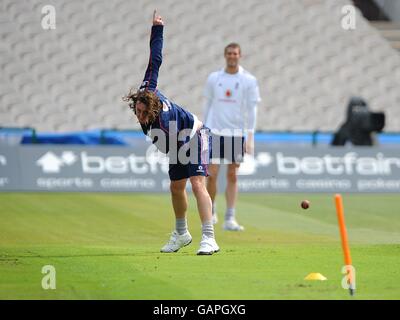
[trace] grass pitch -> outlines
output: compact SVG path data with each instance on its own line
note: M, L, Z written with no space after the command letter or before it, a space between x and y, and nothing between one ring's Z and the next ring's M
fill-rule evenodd
M212 256L196 256L200 235L200 222L193 197L190 195L189 227L193 237L193 244L173 254L160 254L159 249L165 243L174 226L169 194L151 194L3 193L0 197L0 299L400 299L400 197L396 195L343 195L343 201L353 263L356 269L357 289L355 298L350 298L348 292L341 287L343 259L335 209L333 195L265 194L241 194L237 208L238 219L247 228L243 233L222 232L221 223L216 226L216 237L222 251ZM41 288L42 268L45 264L56 267L56 290L45 290ZM303 277L312 272L318 272L327 277L327 281L305 281ZM305 211L299 207L303 198L311 200L311 208ZM220 197L217 202L221 221L224 208L224 199Z

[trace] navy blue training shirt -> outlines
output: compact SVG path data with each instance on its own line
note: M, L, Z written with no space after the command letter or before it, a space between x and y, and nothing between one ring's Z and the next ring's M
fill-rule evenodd
M163 106L159 114L153 123L146 125L141 125L143 133L151 137L153 142L159 150L165 153L169 151L169 141L172 136L177 137L181 131L185 130L191 133L183 142L187 142L195 133L198 121L197 117L171 101L167 98L159 91L157 89L157 84L159 69L162 63L163 31L163 26L161 25L152 26L150 41L150 56L144 79L142 84L139 90L148 90L154 92L160 100ZM165 134L166 142L166 147L158 143L159 139L153 137L151 133L152 129L160 129ZM174 132L170 132L170 122L172 121L176 122L173 128Z

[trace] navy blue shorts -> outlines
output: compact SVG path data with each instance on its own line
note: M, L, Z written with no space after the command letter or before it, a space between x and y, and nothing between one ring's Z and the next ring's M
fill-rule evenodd
M240 163L243 162L244 152L244 146L245 138L238 136L223 136L212 134L212 146L211 163L226 163L226 162L219 161L223 159L227 160L227 163Z
M204 126L199 130L198 130L191 140L179 148L180 149L179 153L185 154L185 159L176 159L172 165L170 162L169 169L169 174L170 180L179 180L192 177L193 176L208 176L208 167L210 159L211 147L211 139L210 129ZM171 156L170 161L171 163Z

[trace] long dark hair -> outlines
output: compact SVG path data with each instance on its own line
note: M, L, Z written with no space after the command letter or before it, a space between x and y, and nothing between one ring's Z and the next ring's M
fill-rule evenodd
M160 100L154 92L146 90L134 90L131 88L128 94L122 98L123 101L128 102L129 107L136 115L136 102L138 101L146 105L149 116L149 123L152 123L157 117L159 113L162 108L162 104Z

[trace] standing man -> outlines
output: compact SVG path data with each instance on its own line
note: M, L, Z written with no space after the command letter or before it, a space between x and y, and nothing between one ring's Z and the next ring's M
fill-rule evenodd
M168 242L161 248L161 252L166 253L176 252L181 248L190 244L193 239L188 230L186 217L187 213L188 201L186 191L186 182L190 181L202 224L202 237L197 255L211 255L220 250L215 240L212 219L212 209L211 200L205 185L205 178L208 174L207 170L210 146L209 129L203 126L196 116L176 104L164 96L157 88L158 73L162 62L163 33L164 25L163 19L154 12L150 41L150 57L143 82L139 90L132 90L124 98L136 116L145 135L149 136L154 144L161 152L169 154L169 170L171 198L175 216L175 228Z
M261 101L256 78L242 68L239 64L241 56L241 49L238 43L230 43L225 47L224 54L226 62L226 67L209 75L204 93L206 100L204 111L204 123L212 130L212 158L209 168L209 176L207 180L207 188L212 201L213 224L218 222L215 199L217 192L217 180L220 167L221 159L227 160L227 184L225 192L226 205L225 219L223 229L233 231L241 231L245 229L235 219L235 207L238 193L237 182L237 172L243 159L244 153L253 154L254 150L254 132L256 123L257 103Z

